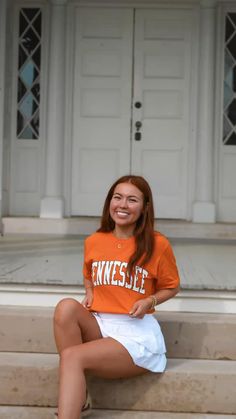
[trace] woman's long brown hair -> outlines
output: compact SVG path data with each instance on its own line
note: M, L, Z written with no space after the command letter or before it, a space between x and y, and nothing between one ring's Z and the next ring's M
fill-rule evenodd
M149 261L152 255L154 248L154 210L152 194L149 184L142 176L128 175L120 178L113 184L108 192L104 205L100 228L96 231L101 232L110 232L114 230L115 224L110 215L110 202L114 193L116 186L121 183L130 183L137 187L143 193L143 211L136 223L134 233L136 248L129 261L127 270L130 274L132 272L136 263L143 265Z

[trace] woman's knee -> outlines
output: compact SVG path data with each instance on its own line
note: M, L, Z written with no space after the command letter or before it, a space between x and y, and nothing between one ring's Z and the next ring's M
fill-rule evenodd
M74 367L83 370L84 368L83 351L79 350L81 349L80 345L75 345L77 346L71 346L64 349L62 351L60 355L60 362L66 367Z
M81 304L79 302L72 298L65 298L60 301L57 305L54 312L54 323L62 326L67 325L69 321L70 323L78 317L78 312L80 308Z

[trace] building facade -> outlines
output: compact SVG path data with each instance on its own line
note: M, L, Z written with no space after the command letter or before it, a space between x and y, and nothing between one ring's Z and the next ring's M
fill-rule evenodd
M38 1L0 0L0 188L1 216L24 217L59 218L77 216L100 216L107 187L119 176L130 173L144 175L152 186L157 217L211 223L236 221L236 2L210 0L194 1L80 1L58 0Z

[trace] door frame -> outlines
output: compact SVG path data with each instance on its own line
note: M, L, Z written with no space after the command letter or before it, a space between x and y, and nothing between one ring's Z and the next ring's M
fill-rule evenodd
M73 54L75 43L75 9L78 7L91 7L128 8L132 7L135 9L151 9L160 10L174 8L172 2L164 5L157 2L146 5L145 3L139 4L129 0L123 5L116 1L109 5L101 1L95 2L81 2L68 5L67 22L67 32L66 49L67 53L66 62L66 100L65 104L66 108L65 117L65 148L64 185L65 207L65 216L70 217L71 213L72 179L72 140L73 136L72 127L73 103L74 58ZM192 17L193 21L192 32L191 68L190 73L190 87L189 91L191 107L190 112L189 131L188 160L187 164L188 168L187 207L187 215L186 220L191 220L192 216L192 204L194 200L195 190L196 157L197 135L197 111L198 99L197 95L198 87L198 69L199 46L199 22L200 18L199 7L195 4L183 5L181 3L174 5L177 10L188 10L192 11Z

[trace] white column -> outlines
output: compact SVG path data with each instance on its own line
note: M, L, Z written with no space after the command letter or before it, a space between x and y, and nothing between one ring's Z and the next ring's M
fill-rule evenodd
M199 73L199 95L198 118L197 141L196 154L197 152L196 175L196 190L195 201L193 205L193 222L215 222L215 203L213 202L214 180L213 172L214 154L214 100L215 78L215 51L216 29L216 16L215 1L201 1L200 24L200 50Z
M2 204L3 182L3 145L4 127L3 129L4 121L4 96L5 74L5 53L6 31L6 0L1 0L0 3L0 231L1 229L1 224Z
M64 126L65 104L65 36L66 12L66 0L51 0L52 5L51 9L49 63L48 96L47 121L46 158L46 177L45 196L41 201L40 218L62 218L64 214L63 183L63 162Z

